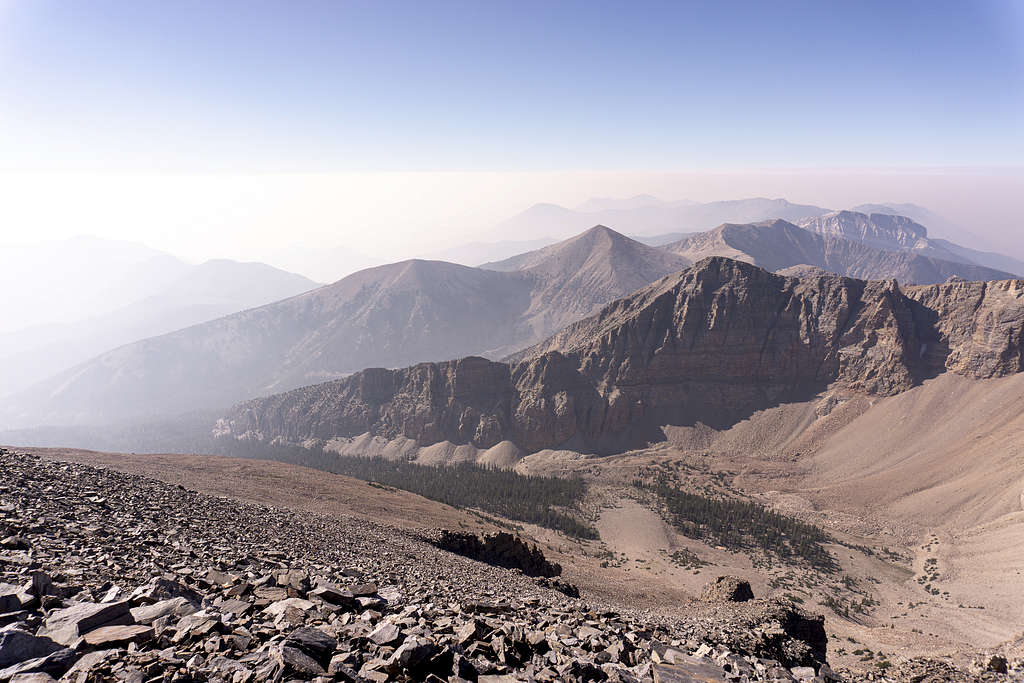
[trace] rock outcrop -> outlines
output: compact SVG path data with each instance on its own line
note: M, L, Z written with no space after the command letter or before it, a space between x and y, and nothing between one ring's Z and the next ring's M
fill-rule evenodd
M473 357L394 370L370 369L340 380L244 403L218 422L217 433L238 438L295 442L370 434L386 438L406 437L426 446L443 440L486 448L508 439L527 452L558 446L603 453L658 439L661 425L728 426L758 410L784 402L804 400L831 386L882 396L896 394L946 370L977 379L1009 375L1024 369L1024 281L950 282L939 285L902 287L894 281L866 281L823 275L802 279L782 277L743 262L715 257L655 283L501 363Z
M720 576L704 586L701 597L706 602L744 602L755 598L748 581L731 576Z

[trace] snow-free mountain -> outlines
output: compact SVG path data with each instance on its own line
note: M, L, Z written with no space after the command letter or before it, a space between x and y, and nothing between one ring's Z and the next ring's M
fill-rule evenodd
M777 205L802 218L805 228L783 219L720 226L653 248L602 224L556 244L474 268L441 261L412 260L366 269L314 291L116 348L35 385L0 404L0 426L92 424L221 408L249 399L341 377L371 367L391 368L474 355L497 359L538 342L617 299L706 258L724 256L790 275L831 273L870 280L897 279L901 285L942 283L952 278L974 281L1012 280L1013 274L972 262L944 244L930 240L924 227L900 216L819 210L785 203Z
M124 346L55 376L10 399L4 420L12 425L86 423L156 415L227 406L240 400L338 377L371 366L399 367L422 361L476 354L498 357L535 342L614 299L687 265L685 259L643 245L605 227L596 227L578 236L531 255L519 264L493 268L473 268L437 261L411 260L368 269L302 295Z
M0 396L16 392L105 351L127 344L308 291L318 285L307 278L260 263L247 263L218 259L193 266L165 253L136 244L87 238L77 238L63 242L13 249L19 259L0 275L5 282L5 291L18 293L0 304L6 331L0 335Z
M886 207L866 207L883 209L888 212L838 211L800 221L799 226L825 237L831 236L862 243L885 250L902 251L946 261L973 264L1024 276L1024 263L1009 256L967 248L946 240L931 237L925 226L905 215L893 215L893 210ZM930 214L927 210L917 208L919 213Z
M713 230L687 237L664 248L693 262L711 256L723 256L749 262L771 271L775 271L800 266L813 266L833 273L864 279L894 279L911 284L933 284L955 277L968 280L996 280L1013 278L1013 274L970 263L944 260L905 249L886 249L877 247L862 239L852 240L828 230L828 221L810 226L825 232L821 235L783 220L773 220L749 224L725 224ZM902 230L906 226L898 221L884 220L880 222L865 220L862 229L872 235L889 234L888 241L894 245L907 238ZM886 241L881 237L873 238L875 243Z

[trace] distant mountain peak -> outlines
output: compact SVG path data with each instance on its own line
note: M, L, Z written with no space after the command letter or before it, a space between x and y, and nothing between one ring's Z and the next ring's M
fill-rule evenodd
M527 271L535 273L566 274L566 269L581 269L585 264L605 270L608 278L616 277L616 269L623 265L622 258L627 262L638 261L657 263L671 271L674 264L681 268L689 263L659 249L645 245L607 226L598 224L574 236L543 248L494 263L484 264L482 268L507 272L514 271Z
M881 213L868 214L849 210L842 210L807 219L799 223L802 228L823 236L831 236L862 243L877 248L889 251L913 251L926 255L947 260L957 260L951 253L930 243L927 230L924 226L905 216Z

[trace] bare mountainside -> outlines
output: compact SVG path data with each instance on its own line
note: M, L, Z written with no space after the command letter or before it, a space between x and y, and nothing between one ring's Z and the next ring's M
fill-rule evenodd
M309 291L320 285L302 276L281 270L262 263L217 259L193 266L181 263L181 273L168 282L143 284L138 287L140 298L115 310L91 315L89 307L82 307L80 313L87 316L74 322L39 325L0 335L0 395L17 392L105 351L139 340L169 332ZM134 291L136 280L133 273L118 289ZM147 262L139 268L144 271L148 266Z
M884 223L864 221L856 225L834 220L820 220L808 224L810 229L804 229L781 219L750 224L725 224L713 230L687 237L664 248L692 261L711 256L724 256L750 262L769 270L775 271L801 265L814 266L842 275L864 279L896 279L903 283L934 284L955 277L971 280L992 280L1012 278L1010 273L956 260L944 260L912 251L894 250L902 242L918 243L908 231L909 223L899 222L897 217L888 217L895 219ZM889 244L889 249L871 246L882 242Z
M485 264L480 268L505 272L521 272L529 275L535 285L526 318L533 330L543 336L595 311L600 306L624 294L638 290L664 275L678 271L692 264L688 259L638 242L600 224L574 239L520 255L500 262Z
M242 404L218 423L218 432L240 438L302 442L368 434L383 439L410 439L422 446L444 441L486 449L507 441L527 453L556 447L589 452L615 452L665 438L664 427L702 424L722 429L772 405L807 400L830 387L883 396L895 395L947 370L972 378L1000 377L1024 370L1024 282L962 282L902 288L894 281L867 282L833 275L802 279L783 277L739 261L714 256L605 307L600 313L577 323L501 364L475 357L396 370L371 369L340 380Z
M609 301L687 265L686 259L645 246L599 225L573 239L548 247L511 272L466 267L443 262L412 260L360 271L331 285L292 298L121 347L59 375L10 399L7 420L13 425L87 423L228 406L240 400L345 375L369 366L398 367L421 361L477 354L498 357L544 338L557 329L596 310Z

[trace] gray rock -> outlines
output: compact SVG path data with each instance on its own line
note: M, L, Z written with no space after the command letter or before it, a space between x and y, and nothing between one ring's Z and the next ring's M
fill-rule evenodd
M307 676L321 676L326 675L326 670L315 660L298 648L287 645L282 645L274 651L275 657L286 672L301 674Z
M399 639L400 635L400 628L393 623L387 622L382 623L368 635L369 640L378 645L387 645L393 643Z
M8 681L16 675L34 673L45 673L55 677L60 677L73 665L77 657L75 652L67 648L63 648L43 657L27 660L0 670L0 681Z
M286 643L297 646L312 657L320 661L328 661L338 645L337 640L318 628L301 627L291 632L286 639Z
M24 661L44 657L63 648L49 638L35 636L21 630L6 630L0 632L0 668L5 668Z
M54 611L46 620L43 628L37 634L41 636L46 636L63 645L71 645L79 637L94 629L108 625L122 625L134 623L127 602L123 601L108 604L80 603L64 609Z
M393 654L389 660L389 664L397 664L407 670L414 670L426 663L436 653L438 649L436 644L424 638L413 637L406 640Z
M109 649L87 653L79 658L64 675L64 679L73 681L77 680L79 675L85 676L94 668L124 652L118 649Z
M176 597L148 605L132 608L130 612L135 623L139 624L150 625L158 619L168 615L183 617L195 613L197 610L194 604L184 597Z

